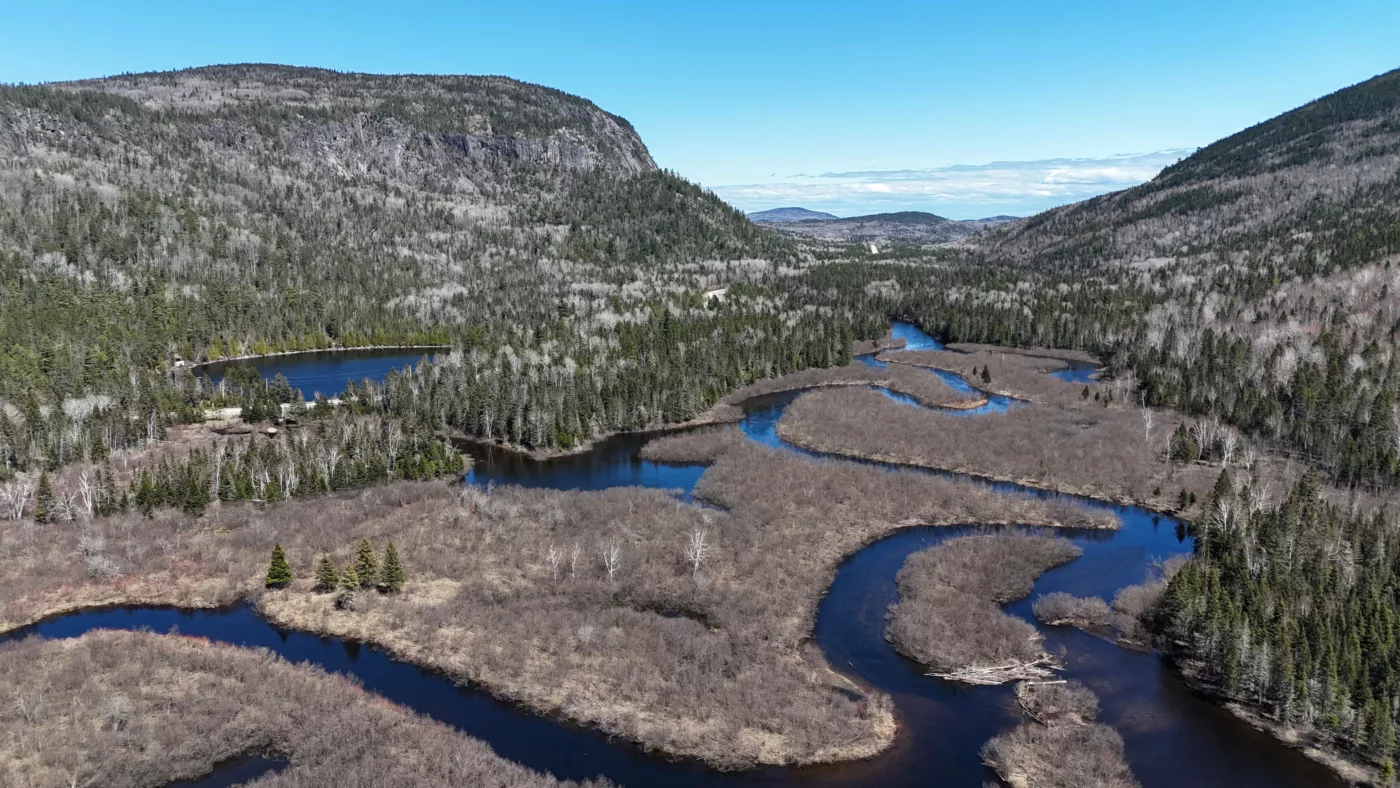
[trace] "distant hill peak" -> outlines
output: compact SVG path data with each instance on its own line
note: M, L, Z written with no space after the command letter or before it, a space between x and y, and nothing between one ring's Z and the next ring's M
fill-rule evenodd
M847 221L867 223L880 222L898 224L922 224L937 225L954 221L932 213L921 211L902 211L898 212L882 213L851 217Z
M840 217L828 213L811 210L799 207L784 207L747 214L749 219L757 222L786 223L802 221L825 221L836 220Z

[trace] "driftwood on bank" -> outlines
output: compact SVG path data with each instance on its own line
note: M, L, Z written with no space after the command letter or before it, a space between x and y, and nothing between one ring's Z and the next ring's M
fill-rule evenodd
M1047 655L1038 659L1025 662L1011 662L1002 665L984 666L973 666L950 672L930 672L926 675L947 680L977 685L995 685L1013 681L1017 681L1049 678L1064 667L1062 662L1051 656Z

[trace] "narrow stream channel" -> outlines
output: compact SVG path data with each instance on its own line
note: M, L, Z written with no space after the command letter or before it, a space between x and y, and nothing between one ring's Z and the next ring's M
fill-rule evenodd
M901 733L893 750L865 762L799 769L772 768L725 774L692 762L672 762L580 727L531 714L437 673L392 660L380 650L350 641L278 629L244 605L215 612L133 607L90 611L45 621L10 636L75 637L96 628L171 630L236 645L268 648L294 662L308 661L330 671L355 675L368 690L486 741L502 756L567 780L604 776L626 786L800 785L821 786L980 786L996 777L979 759L983 743L1020 721L1009 687L968 687L930 678L921 667L899 656L884 638L885 612L896 596L894 577L910 554L951 537L981 529L920 527L898 531L845 559L818 611L813 638L834 668L895 698ZM1233 788L1318 788L1345 785L1327 769L1234 718L1228 711L1189 690L1179 676L1155 654L1130 651L1070 628L1042 627L1049 650L1067 655L1066 677L1083 681L1100 695L1102 720L1122 733L1130 766L1145 787L1214 786ZM1055 530L1083 547L1084 556L1041 577L1031 597L1056 590L1111 599L1117 589L1142 581L1151 561L1193 549L1180 522L1139 508L1061 496L1120 517L1120 531ZM593 490L629 484L691 493L705 467L654 463L638 458L640 447L654 435L613 435L586 453L537 463L487 445L471 448L476 463L466 482ZM785 392L748 401L740 427L750 439L822 462L845 461L792 446L776 436L776 426L786 408L801 392ZM910 349L941 349L941 345L909 324L897 323L894 330ZM1005 495L1058 496L1012 484L973 479ZM1007 607L1032 622L1029 599ZM980 413L1002 412L1017 402L1004 397L999 408L989 403ZM1086 379L1093 369L1078 367L1072 380ZM893 469L898 466L860 460L867 465ZM954 375L968 394L976 390Z

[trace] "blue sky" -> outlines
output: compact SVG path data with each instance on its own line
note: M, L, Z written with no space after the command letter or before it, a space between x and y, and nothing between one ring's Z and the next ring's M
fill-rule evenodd
M878 210L923 209L958 218L1004 213L1022 214L1141 181L1178 155L1333 90L1400 66L1400 4L1393 0L1133 3L1115 2L704 2L300 2L176 3L48 0L7 4L0 33L0 82L38 82L220 63L258 61L386 73L501 73L577 93L632 121L660 164L712 188L746 211L793 203L845 215Z

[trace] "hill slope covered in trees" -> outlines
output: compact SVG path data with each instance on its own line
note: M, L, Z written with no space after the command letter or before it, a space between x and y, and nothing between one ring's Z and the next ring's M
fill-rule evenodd
M909 309L929 331L965 341L1081 347L1111 358L1116 374L1134 374L1150 404L1220 418L1319 467L1329 478L1347 484L1388 487L1400 480L1400 415L1395 410L1400 371L1391 363L1400 319L1392 292L1400 282L1392 268L1400 249L1400 72L1391 72L1328 96L1203 148L1143 185L1050 211L976 236L974 250L940 294L919 286Z
M174 361L340 346L454 342L470 353L457 382L480 395L463 406L466 432L527 437L552 447L603 431L692 416L734 384L829 359L844 351L850 321L791 309L764 284L796 252L717 198L657 166L629 123L573 95L500 77L380 76L244 64L49 85L0 88L0 473L66 462L97 437L105 451L158 436L169 414L191 409L204 397L189 381L162 375ZM725 302L706 309L699 292L718 285L736 285ZM679 337L707 337L688 353L674 349ZM559 413L538 410L543 400L558 403Z

